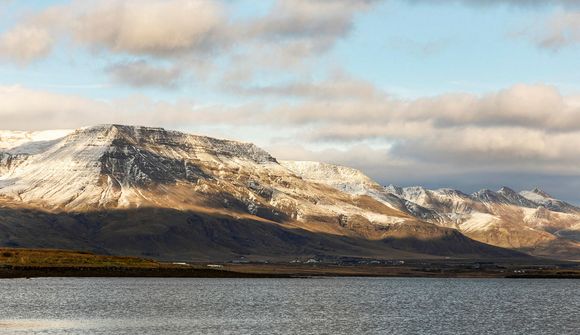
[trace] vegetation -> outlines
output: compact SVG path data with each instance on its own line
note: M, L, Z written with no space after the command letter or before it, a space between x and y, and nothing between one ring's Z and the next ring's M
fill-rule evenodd
M142 268L157 268L162 265L156 261L134 257L123 257L99 255L88 252L47 249L27 249L5 248L0 248L0 265L36 267L119 267Z

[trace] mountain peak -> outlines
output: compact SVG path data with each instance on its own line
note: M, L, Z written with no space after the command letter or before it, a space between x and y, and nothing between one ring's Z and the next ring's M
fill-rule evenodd
M403 188L399 186L397 186L393 184L389 184L388 186L384 187L385 191L396 195L402 195L403 193Z
M26 152L26 164L16 170L14 160L8 156L0 166L3 175L0 181L0 192L9 196L17 195L30 201L45 202L55 206L66 206L70 208L114 205L129 206L137 199L143 199L140 193L144 188L188 183L197 185L198 181L212 179L216 174L264 165L277 165L275 159L268 153L253 144L193 135L157 128L107 124L80 128L62 138L52 141L36 152Z
M543 190L537 187L530 191L545 198L552 199L553 197L549 194Z
M496 192L493 191L487 188L485 188L473 193L472 195L478 197L476 196L487 195L496 195Z
M480 190L476 192L471 195L474 199L485 202L490 202L494 203L503 202L502 200L503 200L501 195L489 189L485 188Z
M306 180L312 181L328 185L344 192L351 194L365 194L372 190L380 190L381 186L358 169L327 163L311 161L279 161L280 164L298 176Z
M502 186L500 189L497 193L503 194L505 195L509 195L518 194L514 190L506 186Z
M440 188L435 191L439 194L441 194L449 196L454 196L462 198L468 197L468 195L459 190L451 188Z
M529 208L533 208L537 207L537 204L518 193L509 187L503 186L497 193L501 195L507 202L513 205L526 207Z

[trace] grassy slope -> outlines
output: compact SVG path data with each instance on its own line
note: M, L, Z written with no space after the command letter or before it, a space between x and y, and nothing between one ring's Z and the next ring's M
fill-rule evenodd
M211 269L204 265L193 266L182 264L164 263L136 257L123 257L99 255L84 252L48 249L32 249L0 248L0 278L62 277L152 277L215 278L255 278L286 277L287 275L247 273L240 273L218 269Z
M165 265L155 261L141 258L133 257L104 256L86 252L46 249L29 249L7 248L0 248L0 265L39 267L118 267L141 268L158 268Z

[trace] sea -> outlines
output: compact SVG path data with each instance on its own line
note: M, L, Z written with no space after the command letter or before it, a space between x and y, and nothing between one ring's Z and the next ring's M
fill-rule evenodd
M580 334L580 280L553 279L433 279L411 278L341 278L263 279L89 278L39 278L35 279L0 279L0 334L137 334L141 335L184 334L456 334Z

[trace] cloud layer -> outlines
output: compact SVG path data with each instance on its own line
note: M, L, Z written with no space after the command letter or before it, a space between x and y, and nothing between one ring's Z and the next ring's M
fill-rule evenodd
M414 99L398 99L373 88L371 84L359 80L343 78L338 84L332 80L301 86L297 84L270 88L263 87L256 91L301 96L298 101L275 105L251 104L235 107L223 105L210 107L195 104L191 102L171 103L157 102L140 96L107 102L102 102L74 96L52 94L48 92L32 90L17 86L0 88L0 113L5 121L4 128L76 127L88 124L118 122L153 124L187 123L202 125L220 125L226 127L256 127L278 129L270 134L273 138L279 130L300 134L306 144L336 143L345 146L371 142L389 144L392 154L406 160L412 159L424 161L454 160L462 165L479 164L483 161L495 164L536 163L545 165L560 164L564 167L580 160L580 111L580 96L563 96L553 87L541 85L520 85L483 95L459 93ZM36 125L29 120L39 120Z
M229 78L249 78L257 71L302 66L332 48L339 39L350 33L354 25L354 18L357 14L370 8L377 0L276 0L266 14L247 18L234 18L227 1L213 0L77 0L61 5L53 6L27 16L17 25L0 35L0 56L21 64L26 64L47 57L57 45L64 43L119 57L129 57L129 60L113 65L107 69L116 81L140 87L149 85L175 84L176 73L152 68L151 63L162 60L181 73L210 67L220 61L223 76ZM156 72L164 79L157 81L149 79ZM259 61L255 57L256 53L262 55Z
M579 178L577 167L580 162L580 96L565 96L553 87L541 85L519 85L482 95L459 93L441 95L428 98L402 99L391 96L361 80L344 78L337 84L336 78L305 85L291 84L275 87L262 87L256 92L271 92L276 95L289 95L297 99L284 104L249 103L237 106L219 105L208 106L185 100L172 103L152 100L140 95L117 100L101 101L14 86L0 87L0 115L5 129L22 129L72 128L101 123L122 123L188 129L210 135L256 141L255 134L261 134L258 142L280 159L309 159L351 165L362 169L384 183L422 183L433 186L463 186L504 184L526 187L538 180L553 181L549 176ZM517 178L519 185L513 185L509 179ZM572 199L573 190L566 190L568 196ZM528 179L515 177L527 175Z

